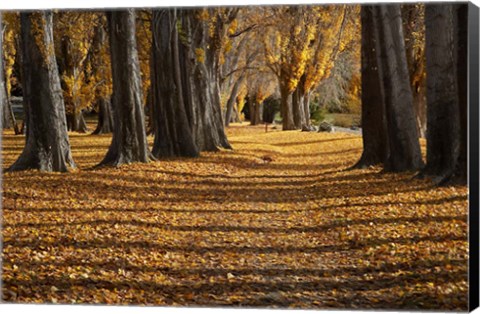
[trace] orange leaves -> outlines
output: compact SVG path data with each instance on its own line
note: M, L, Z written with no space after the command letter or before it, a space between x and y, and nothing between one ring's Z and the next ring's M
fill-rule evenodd
M234 124L228 129L230 141L236 150L207 153L196 159L172 159L146 164L134 164L114 169L84 170L101 160L111 140L109 136L90 136L71 134L72 150L80 171L59 175L32 171L6 174L4 178L3 269L3 294L6 301L28 302L89 303L169 305L199 305L313 308L370 308L466 310L468 262L466 188L433 188L429 181L411 180L411 174L382 174L379 169L347 170L360 157L362 145L361 138L353 134L264 131L264 126L248 127ZM22 138L12 136L9 130L4 137L3 155L6 167L20 154Z

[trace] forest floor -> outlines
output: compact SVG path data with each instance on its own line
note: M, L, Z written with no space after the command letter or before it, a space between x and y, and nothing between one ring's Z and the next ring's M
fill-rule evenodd
M110 142L110 136L70 134L73 154L79 170L63 174L32 171L5 174L3 180L3 297L6 302L37 303L91 303L193 306L248 306L252 307L420 309L467 310L467 276L468 247L467 238L467 187L433 187L428 180L412 180L412 174L382 174L379 169L347 170L360 158L362 141L359 135L342 133L264 132L264 126L255 127L234 125L227 131L234 150L203 154L197 159L175 159L115 168L89 169L102 159ZM7 131L4 135L4 169L14 161L23 147L24 138Z

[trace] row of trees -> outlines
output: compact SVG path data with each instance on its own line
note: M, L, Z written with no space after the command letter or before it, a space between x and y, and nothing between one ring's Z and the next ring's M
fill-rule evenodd
M310 100L312 91L323 84L330 91L337 85L358 94L353 60L360 51L358 43L361 36L361 87L364 152L356 167L383 164L386 171L422 170L420 175L436 176L441 181L466 181L466 30L468 9L466 4L430 4L423 5L327 6L289 6L246 8L166 9L136 12L132 10L108 12L23 12L17 24L10 14L3 47L10 52L5 59L6 82L1 74L0 91L4 105L13 85L8 79L13 70L22 84L25 108L26 144L24 151L11 170L34 168L49 171L64 171L73 166L66 129L81 131L86 128L81 110L93 102L99 114L96 134L113 131L112 143L102 164L116 165L132 162L146 162L156 158L178 156L198 156L200 152L230 147L223 128L240 115L243 104L247 103L252 124L262 121L263 101L278 92L284 130L299 129L306 131L313 129L310 123ZM427 165L423 165L418 137L426 132L427 140ZM14 119L10 106L2 105L4 124ZM146 132L154 134L154 145L150 153L146 139ZM21 37L10 36L15 27L19 29ZM349 75L337 75L340 70Z
M364 167L377 164L383 164L386 171L420 171L419 176L433 176L438 183L454 182L466 183L467 177L467 74L468 4L425 4L426 58L427 144L427 162L424 166L421 156L418 129L415 125L415 110L402 25L402 13L399 5L362 6L361 12L362 26L362 120L364 151L356 167Z
M292 113L285 121L294 121L295 125L285 126L285 129L299 129L310 124L309 108L310 96L317 86L328 77L338 57L349 55L347 64L358 62L359 48L355 43L358 36L358 6L314 6L310 7L265 7L236 9L231 20L222 20L224 30L217 41L218 68L217 73L222 113L226 127L232 121L239 121L243 105L247 106L252 114L249 118L253 125L262 121L263 101L269 97L280 97L280 86L287 86L291 91L284 95L285 114ZM54 47L64 98L68 129L72 131L85 132L86 128L83 116L84 110L92 108L101 116L95 133L110 132L110 121L104 118L110 111L105 102L110 100L111 86L109 44L105 37L107 26L104 12L77 12L59 11L53 13ZM136 36L142 82L143 99L147 106L148 134L153 134L154 130L151 81L151 67L152 21L153 15L151 10L136 11ZM4 55L10 62L5 67L6 76L18 94L19 79L21 75L21 59L19 33L21 28L17 14L9 12L5 14L5 36ZM208 19L209 37L216 21L216 16L204 11L195 14ZM353 89L342 84L330 84L327 90ZM194 54L201 54L206 48L200 47ZM216 9L222 15L226 9ZM326 93L328 99L337 98ZM352 72L351 65L346 72ZM181 16L180 10L177 17Z
M152 19L152 61L151 68L153 120L155 141L151 153L147 145L144 112L144 101L139 57L137 51L136 16L133 10L105 12L109 38L112 90L113 128L112 143L101 165L117 165L133 162L147 162L157 157L174 156L197 156L199 152L231 147L225 135L220 107L219 79L218 75L220 50L226 27L235 17L239 9L172 10L155 10ZM82 128L81 103L91 101L95 96L105 103L106 113L100 115L101 120L107 118L109 105L105 98L106 93L96 89L94 94L85 92L97 81L109 79L106 74L90 75L85 72L103 72L101 61L102 53L89 53L100 49L103 36L100 30L101 22L93 31L95 36L71 31L59 31L56 41L53 30L53 12L42 12L26 12L20 14L21 76L25 109L26 145L19 159L11 166L9 170L37 169L48 171L64 171L75 167L71 154L67 131L67 123L73 131ZM56 17L58 23L68 28L66 21L74 19L66 13ZM84 39L93 36L93 42ZM64 111L70 107L70 115Z
M328 73L333 65L336 54L343 49L345 40L353 41L351 36L343 36L348 20L352 23L354 7L318 6L309 10L305 7L262 7L259 12L246 8L176 9L132 12L115 25L111 17L119 12L31 12L7 14L5 58L9 61L4 70L9 84L4 90L10 97L13 77L20 83L25 101L25 118L21 133L27 125L27 144L21 158L10 170L34 168L63 171L74 166L70 156L57 167L51 160L49 149L68 150L68 136L62 148L57 148L45 138L42 144L35 139L45 132L43 124L63 134L63 121L56 123L36 116L52 111L33 95L38 92L46 93L51 105L59 110L57 120L65 114L67 130L86 132L83 110L92 104L98 113L98 124L94 134L114 132L112 144L103 164L117 164L170 156L196 156L202 151L212 151L221 148L231 148L225 135L224 126L229 124L233 112L238 119L242 100L248 101L253 125L262 121L263 100L275 93L276 87L270 80L276 76L279 87L288 86L288 91L282 98L285 130L302 127L308 129L310 124L309 99L310 92ZM148 153L143 134L145 121L143 109L147 105L148 130L155 138L152 152ZM32 91L28 85L30 81L43 81L51 87L37 85L38 90ZM36 71L28 72L35 67L44 69L46 80ZM34 114L30 107L43 109ZM53 77L57 72L60 88ZM122 152L122 146L127 146L130 152ZM11 109L4 100L2 108ZM223 94L229 94L228 100L222 99ZM69 151L57 155L69 156ZM28 49L29 45L36 45L34 49Z

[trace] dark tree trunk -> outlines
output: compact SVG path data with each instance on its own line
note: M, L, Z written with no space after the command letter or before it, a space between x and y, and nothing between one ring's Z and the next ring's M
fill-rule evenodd
M387 157L388 148L387 141L387 129L385 113L384 94L383 85L381 79L381 66L378 62L377 53L379 49L378 32L375 26L373 6L367 5L362 5L361 10L361 33L362 43L361 50L362 104L361 110L362 128L363 152L361 158L353 168L363 168L384 163Z
M421 175L432 176L439 181L453 173L456 159L456 152L458 144L459 121L455 56L454 45L454 4L426 4L425 20L426 24L426 46L427 70L427 163Z
M75 168L71 153L65 118L65 111L56 60L53 51L52 14L49 10L44 12L35 12L21 13L21 26L23 65L23 84L24 102L26 110L26 123L27 131L25 148L16 162L10 167L9 171L32 169L38 169L42 171L68 171L69 167Z
M82 110L78 111L68 114L66 114L67 122L67 130L82 133L86 133L88 130L84 116Z
M282 119L282 130L295 130L295 123L293 118L292 99L292 93L289 92L287 88L282 88L281 86L280 90L281 94L281 102L280 107Z
M229 126L229 124L231 121L232 117L232 113L234 109L236 100L237 100L237 96L240 88L245 78L245 74L243 73L236 81L232 89L228 100L226 106L227 107L225 115L225 126Z
M110 11L106 13L108 22L112 70L113 93L112 98L112 106L114 113L114 127L112 141L107 153L100 165L110 165L117 166L134 162L147 162L151 159L151 155L149 151L146 137L144 113L142 101L142 92L138 57L135 34L135 13L133 9Z
M303 125L305 124L305 120L303 102L303 95L300 90L300 87L297 87L295 91L293 92L292 97L292 106L295 129L302 129Z
M155 157L171 157L178 156L195 157L199 155L199 150L195 142L187 113L187 109L185 105L185 98L184 85L182 81L182 69L180 61L180 49L183 49L179 42L179 35L177 27L177 9L167 9L153 11L152 26L153 42L152 47L153 51L152 56L152 74L153 110L156 128L153 148L152 152Z
M97 80L100 81L95 89L95 97L93 102L96 106L98 114L97 126L96 127L92 134L107 134L113 132L113 112L111 102L111 96L106 93L105 89L107 89L101 85L107 85L110 80L111 71L106 61L101 58L102 51L107 45L106 23L102 21L95 28L91 47L87 57L87 59L90 64L91 71L88 75L93 77L97 77Z
M146 102L146 106L148 122L147 131L147 135L154 135L156 130L155 123L154 111L153 102L153 96L152 87L151 85L148 89Z
M427 81L429 89L427 96L429 108L429 121L432 125L432 132L426 140L433 142L427 148L427 166L425 170L425 175L431 175L440 180L439 184L467 184L468 170L467 154L468 150L468 45L468 4L450 4L444 5L439 8L432 8L427 5L428 14L427 27L427 56L432 56L432 64L427 59L428 71ZM435 32L436 27L445 27L446 31L442 32L442 36ZM441 77L439 73L444 73Z
M113 129L113 114L110 100L106 98L99 98L98 101L98 122L96 128L92 134L105 134L112 133Z
M250 121L251 125L257 125L262 123L263 113L263 103L259 103L256 101L251 101L249 102L250 106L249 110L250 114ZM250 98L254 99L256 98L252 97Z
M453 177L447 183L459 184L464 185L468 183L468 113L468 36L469 4L467 3L456 5L456 25L457 47L457 58L456 62L457 70L457 81L459 110L460 126L459 150Z
M395 172L408 171L414 171L420 169L423 165L418 136L413 105L413 99L409 80L409 76L406 58L401 16L400 5L396 4L374 6L376 13L376 18L380 35L381 57L380 59L383 77L387 126L389 152L384 167L385 171Z

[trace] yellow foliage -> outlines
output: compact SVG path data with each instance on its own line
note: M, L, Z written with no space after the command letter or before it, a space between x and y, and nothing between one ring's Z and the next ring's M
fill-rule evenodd
M197 62L202 63L206 62L205 61L205 52L203 48L196 48L195 51L196 58Z
M233 34L236 32L238 25L238 20L236 19L234 19L231 23L228 28L228 34L232 35Z
M15 42L20 30L19 17L17 13L9 12L2 12L2 18L5 25L4 32L3 45L2 49L4 61L4 69L6 81L6 85L7 95L10 95L12 86L12 77L16 54L17 54Z
M149 10L140 10L136 12L139 17L136 24L136 32L137 48L139 59L142 83L143 99L145 105L146 103L151 83L150 80L150 67L151 49L152 39L151 26L152 12Z
M31 32L34 39L35 43L41 54L42 58L45 63L45 65L49 65L53 51L53 43L46 46L46 30L47 32L46 26L45 15L40 11L35 11L30 14Z

